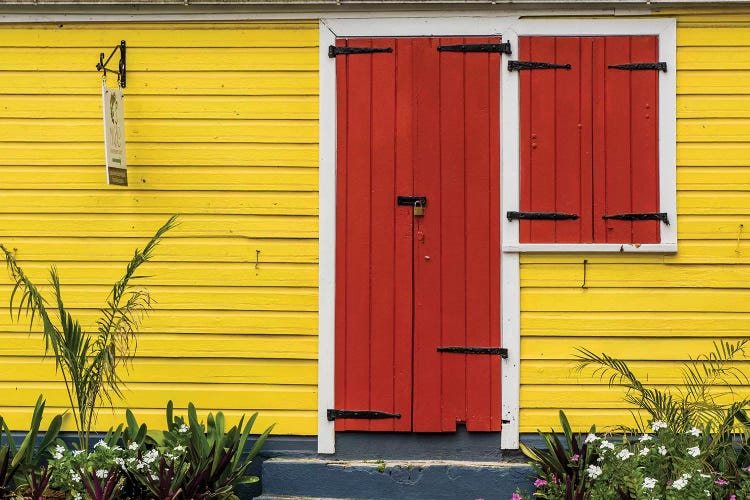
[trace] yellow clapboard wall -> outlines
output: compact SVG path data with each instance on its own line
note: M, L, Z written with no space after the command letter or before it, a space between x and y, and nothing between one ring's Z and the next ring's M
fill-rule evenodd
M589 371L579 374L574 370L575 348L580 346L627 360L643 380L663 385L680 384L679 362L711 350L714 338L739 339L747 336L750 320L750 114L750 13L746 10L705 10L665 12L661 14L677 17L677 167L678 253L669 255L573 254L521 255L521 433L558 426L558 409L564 409L575 426L583 431L595 423L599 427L633 422L619 389L610 389ZM583 259L589 260L586 271L587 288L583 288ZM739 397L746 397L750 388L735 388Z
M181 213L181 226L170 232L143 271L156 305L139 334L138 355L125 379L129 382L124 401L115 401L115 411L102 410L97 426L101 431L123 420L125 406L155 429L163 427L165 405L170 398L181 409L191 400L201 410L223 410L229 418L259 410L258 429L276 422L275 434L316 434L317 392L318 22L250 22L244 23L0 25L0 242L16 250L21 265L39 285L47 284L49 263L57 263L67 303L91 331L99 308L130 257L171 214ZM30 407L40 393L46 396L50 415L67 404L65 389L50 357L45 360L38 328L29 336L26 319L14 325L6 311L12 284L3 269L0 280L0 413L13 429L27 428ZM129 188L105 185L100 75L94 68L101 52L108 54L122 39L127 41L127 82L125 108ZM109 65L117 68L117 53Z

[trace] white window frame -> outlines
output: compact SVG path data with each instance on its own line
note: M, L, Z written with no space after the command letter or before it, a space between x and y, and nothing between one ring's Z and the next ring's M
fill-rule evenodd
M517 223L504 222L501 226L501 345L508 349L508 358L502 360L502 417L501 448L516 449L519 444L520 378L520 293L519 252L535 251L616 252L676 252L675 118L676 114L676 23L674 19L656 18L639 18L575 19L571 17L542 20L522 18L516 15L497 16L490 13L456 13L426 17L400 14L391 17L359 16L321 18L320 23L319 69L320 73L320 137L319 332L318 403L318 453L335 453L335 424L327 420L326 409L334 408L335 338L336 159L336 95L335 60L328 57L328 46L335 44L336 37L483 36L500 35L517 52L518 36L531 35L567 36L622 35L655 35L659 37L659 60L667 62L668 72L659 76L659 140L660 210L668 214L670 226L662 225L661 243L638 245L604 244L519 244ZM501 213L519 209L519 89L517 72L507 72L507 61L515 57L503 54L501 65ZM594 12L535 12L536 15L598 15Z
M656 252L670 253L677 251L676 170L676 21L672 19L604 19L556 20L520 20L503 33L503 40L510 42L512 47L517 48L519 36L593 36L648 35L657 36L659 41L659 60L667 63L668 72L659 74L659 211L667 214L669 224L660 223L661 242L654 244L591 243L580 244L558 243L519 243L519 221L510 221L503 216L502 247L504 252ZM502 124L501 128L502 172L501 180L504 184L501 198L502 214L512 211L518 211L520 206L520 185L519 72L506 72L501 79Z

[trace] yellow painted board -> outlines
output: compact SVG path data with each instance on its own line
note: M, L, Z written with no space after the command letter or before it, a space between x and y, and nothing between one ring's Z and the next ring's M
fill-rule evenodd
M126 144L138 142L179 143L214 143L219 142L240 143L244 142L278 144L282 143L315 144L318 138L318 124L313 120L185 120L163 119L132 119L127 121L125 128ZM51 119L41 120L31 118L27 119L0 119L0 136L4 141L19 142L89 142L102 140L103 134L101 119Z
M685 263L704 264L740 264L750 262L750 246L744 239L739 241L731 240L722 241L718 240L710 241L684 240L679 243L679 250L677 254L669 255L665 255L663 262L673 264Z
M635 426L633 418L627 409L602 409L588 408L584 409L563 407L559 409L521 409L519 417L519 432L524 433L535 433L539 430L548 431L552 428L560 430L559 415L559 410L563 409L574 432L588 432L592 425L595 425L598 432L616 432L616 427L621 425Z
M728 192L697 191L679 192L677 196L678 200L678 213L693 214L750 214L750 200L746 194L740 190Z
M172 144L139 143L128 144L127 157L129 169L140 165L159 166L191 166L195 167L210 166L285 166L318 167L318 147L314 144L216 143L207 148L205 144L191 143ZM32 150L27 142L0 142L0 165L49 165L53 166L66 165L95 165L100 167L104 166L104 152L102 142L100 140L89 143L35 143Z
M237 72L268 71L316 71L318 64L318 48L314 46L298 48L294 47L265 47L261 48L235 47L208 48L204 47L134 47L130 45L127 51L127 60L128 68L136 68L140 72L161 73L165 72L214 71ZM0 48L0 55L3 61L2 71L60 71L83 72L91 69L92 50L88 47L71 48L45 47L41 48ZM128 70L128 86L130 74Z
M147 383L132 383L124 386L122 399L113 395L113 407L123 407L158 408L166 404L165 398L170 398L177 407L186 407L190 401L197 402L204 408L220 408L226 410L244 411L249 403L255 408L267 410L315 410L317 406L317 390L315 386L286 386L239 384ZM48 406L62 407L69 403L64 383L60 382L28 383L0 382L0 392L3 396L3 406L23 406L33 402L36 395L43 394Z
M256 268L255 264L223 262L204 262L166 263L152 262L141 268L147 277L136 281L143 286L187 286L202 287L209 286L240 287L316 287L318 282L318 266L314 264L302 264L264 263ZM62 265L55 265L65 285L97 285L110 287L125 273L125 266L120 264L67 262ZM51 264L35 262L23 265L24 273L45 284ZM10 282L0 273L0 284Z
M260 410L252 407L252 402L248 400L248 408L241 411L234 410L224 411L227 426L235 425L244 414L247 418L256 411L260 411L253 428L253 434L258 434L262 432L269 426L275 424L273 435L314 435L317 427L317 411L267 410ZM0 413L11 431L26 431L29 427L31 407L13 407L1 406ZM158 430L163 430L166 425L165 409L161 408L156 409L131 407L127 409L133 411L139 423L145 423L149 429ZM98 416L95 429L103 432L110 428L125 422L125 408L117 408L113 410L103 409ZM62 414L68 408L46 406L41 428L46 429L55 414ZM74 431L75 427L69 410L63 419L63 431ZM204 422L208 411L215 413L221 409L201 407L197 401L199 412L199 419ZM180 408L175 408L175 415L187 416L187 410ZM34 395L29 401L31 406L38 395ZM166 407L166 399L163 406Z
M750 77L750 73L746 71L678 71L677 76L677 94L732 94L745 95L750 93L747 82ZM678 133L678 141L682 140Z
M314 364L308 361L285 361L274 359L211 358L207 359L155 358L136 357L129 366L127 370L121 369L119 373L129 388L134 383L209 384L282 384L281 387L288 385L292 387L316 386L316 369ZM46 382L62 380L60 374L55 371L54 362L50 357L43 358L38 356L32 357L6 356L0 364L0 380L17 382L25 386L26 382ZM270 372L270 376L262 376L265 371ZM279 375L275 383L273 375ZM38 338L40 348L43 341Z
M577 363L573 360L524 360L521 364L521 385L530 384L541 385L574 384L597 385L606 384L606 380L602 381L599 377L590 372L580 373L576 370ZM677 385L682 383L682 377L680 372L681 364L677 362L651 361L632 361L628 363L632 371L646 383L664 385Z
M747 324L750 319L750 313L689 312L647 311L624 312L616 311L605 311L553 312L525 312L521 314L521 331L523 336L558 336L571 335L600 337L605 331L607 336L637 337L667 335L675 338L703 337L718 336L726 338L747 336Z
M242 311L238 310L228 311L200 310L157 310L151 312L142 324L139 330L142 334L171 332L185 334L229 334L244 335L248 334L275 335L317 335L317 312L295 311ZM8 309L9 297L2 295L0 299L0 324L4 331L26 335L29 331L29 320L22 315L18 323L10 318ZM86 331L96 331L96 321L102 316L98 309L82 309L69 305L68 310L81 324ZM34 333L40 333L39 329L35 326Z
M734 166L745 167L750 166L750 143L713 143L709 142L695 143L677 143L677 165L687 167L736 167Z
M680 26L678 30L677 42L679 47L745 47L749 45L750 35L750 23L743 21L747 25L743 27L724 27L709 29L703 26L694 27L690 26ZM700 21L711 23L714 16L707 17Z
M238 95L244 96L261 95L318 95L318 71L233 72L213 71L156 73L140 71L136 67L127 72L126 100L129 95ZM9 78L9 74L0 70L0 94L38 95L37 94L87 95L101 103L101 79L90 71L82 72L49 71L43 72L22 72L12 73L13 78ZM111 85L115 85L114 79Z
M139 190L164 190L177 191L181 190L204 191L318 191L318 169L299 167L201 167L176 165L174 166L131 166L128 172L128 184ZM104 168L100 165L90 166L52 166L48 167L32 166L10 166L0 167L4 189L75 190L104 188L106 184L106 176Z
M167 333L142 333L137 334L137 352L140 357L167 358L238 358L261 359L317 359L317 339L313 336L232 335ZM43 350L43 342L40 334L11 333L0 330L1 343L0 348L0 356L30 356L41 355ZM85 330L95 335L97 331L92 328ZM28 324L24 317L21 323ZM39 331L41 327L36 327L35 332ZM73 302L66 299L66 303Z
M316 192L222 192L220 197L212 192L183 190L179 191L138 191L132 188L125 190L113 185L108 189L69 191L45 191L23 190L4 191L3 196L3 210L12 213L40 213L53 211L59 213L85 213L89 212L108 213L162 213L225 214L316 215L318 210L318 200Z
M734 166L730 167L712 166L697 166L695 167L681 167L677 169L677 189L680 191L745 191L750 190L750 166Z
M607 331L601 333L601 337L578 337L574 331L567 336L529 337L522 335L521 342L522 359L547 360L555 360L576 359L578 354L578 348L584 348L598 354L603 353L616 358L626 360L651 360L655 361L666 360L688 360L701 354L715 351L713 342L719 337L705 338L690 337L684 338L673 338L664 333L655 332L652 336L636 337L625 338L621 337L610 338ZM730 341L736 342L737 338Z
M174 238L167 236L161 243L153 258L154 262L242 262L255 264L258 260L260 267L265 262L314 263L318 261L318 243L316 239L265 239L242 236L209 238ZM126 262L131 259L134 249L146 245L147 239L131 238L50 238L46 237L34 238L4 238L3 242L7 248L16 249L16 256L21 262L32 261L52 262L61 261L116 262Z
M715 118L746 118L750 117L750 95L683 95L677 97L677 119L684 119L690 118L694 119ZM0 106L0 112L2 112L2 106Z
M162 309L175 310L189 309L202 310L268 310L291 311L317 311L317 290L312 287L307 288L293 287L216 287L168 286L160 287L150 286L149 291L156 301L154 308L158 310ZM102 298L107 296L109 290L105 287L95 286L70 285L65 287L66 303L83 308L95 308L101 305ZM0 296L10 296L12 285L0 285ZM45 290L45 286L37 285L41 290Z
M750 120L742 118L703 118L701 119L681 119L677 121L677 135L678 141L683 142L750 142Z
M204 47L224 48L247 47L267 47L271 48L314 47L318 42L318 21L293 23L277 23L265 21L261 23L224 24L226 25L204 23L198 24L178 23L151 25L139 24L105 24L97 23L83 24L46 25L42 24L11 26L4 26L0 33L0 47L31 47L36 48L83 47L94 49L95 57L99 52L107 51L106 57L120 39L125 39L128 47L134 52L146 47L181 47L185 48Z
M538 263L576 263L582 265L584 259L588 260L588 264L603 263L609 262L622 264L639 263L662 263L664 259L664 255L660 254L644 253L640 254L628 253L579 253L533 253L520 254L520 265Z
M86 213L60 214L20 214L0 213L0 241L5 237L34 237L43 236L76 237L82 235L89 237L109 237L122 236L132 238L144 238L144 242L148 240L160 226L166 222L167 217L159 214L91 214ZM182 237L211 238L240 236L258 238L318 238L318 218L313 216L273 215L240 215L182 214L179 219L179 225L168 234Z
M681 70L745 70L750 69L750 43L746 39L746 44L742 46L723 47L718 49L714 46L691 47L681 48L677 52L677 67Z
M574 289L546 289L540 288L524 289L521 294L521 311L640 311L681 311L750 312L750 289L668 289L648 288L604 289L594 288L584 289L580 288Z
M128 95L124 109L126 122L133 119L155 118L166 119L225 119L249 120L272 119L290 120L297 119L316 119L318 115L318 98L313 96L218 96ZM22 95L0 101L0 118L87 119L102 119L101 103L90 96L70 95ZM692 109L701 104L687 106Z
M586 265L586 285L590 288L626 288L630 287L651 288L742 288L750 282L750 265L737 265L729 269L720 265L674 265L670 266L655 264L633 265L601 264ZM523 266L521 270L521 287L571 288L581 287L583 283L583 266L579 264L540 264Z

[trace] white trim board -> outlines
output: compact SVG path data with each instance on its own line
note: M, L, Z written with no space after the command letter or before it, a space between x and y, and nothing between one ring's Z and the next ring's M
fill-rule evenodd
M335 42L336 37L375 36L399 36L502 35L504 41L510 41L513 48L517 47L519 35L625 35L654 34L660 36L660 60L668 62L667 78L660 78L660 168L668 168L663 174L661 200L671 220L675 220L675 112L676 23L674 19L555 19L545 20L521 19L517 16L477 16L475 12L447 17L351 18L325 18L320 21L320 278L318 453L333 453L335 449L334 424L326 420L326 409L331 408L334 400L335 304L335 223L336 125L335 59L328 59L327 47ZM501 261L501 304L502 346L508 349L508 358L502 361L502 417L505 421L501 435L501 448L514 450L519 444L520 378L520 259L517 251L561 251L560 245L536 245L532 247L518 245L518 227L505 223L501 226L501 240L504 250L499 257ZM501 78L501 180L503 187L501 198L502 214L518 206L519 157L519 96L517 75L503 70ZM676 227L672 224L662 245L601 245L595 251L676 251ZM571 245L567 251L591 251L593 246ZM506 67L508 56L502 55L501 69Z

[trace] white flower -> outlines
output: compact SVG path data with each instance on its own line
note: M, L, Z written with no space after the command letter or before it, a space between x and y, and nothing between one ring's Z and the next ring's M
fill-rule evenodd
M175 452L181 452L185 451L185 447L181 445L177 445L174 449Z
M159 476L155 474L153 474L150 476L153 481L157 481L159 480Z
M644 478L643 488L648 489L653 489L657 484L657 479L648 477Z
M658 448L658 452L663 456L667 454L667 450L666 447L662 446L659 446Z
M616 456L619 458L623 461L624 461L633 456L635 454L626 449L622 449Z
M97 469L95 473L97 478L106 479L108 476L108 471L105 469Z
M610 450L614 449L614 444L606 440L603 440L600 445L600 450L610 449Z
M77 456L81 454L82 453L84 452L81 450L73 450L73 456Z
M134 442L132 442L128 447L128 449L133 450L137 450L139 446L138 443Z
M700 436L701 432L698 428L694 427L692 427L688 432L687 430L687 434L689 434L693 436Z
M100 446L106 449L109 449L108 445L102 440L99 440L94 446L94 448L100 447Z
M645 456L650 452L650 448L646 447L644 447L639 453L640 456Z
M643 442L650 441L653 439L651 435L645 434L639 438L639 442Z
M74 482L81 482L81 475L74 471L73 471L70 472L71 478Z
M158 459L159 454L158 450L154 449L147 451L143 456L143 461L148 464L154 463L153 462L157 459Z
M687 453L693 457L695 457L699 456L701 452L699 447L697 446L689 448L688 447Z
M590 433L589 433L586 438L584 442L586 444L594 442L600 439L599 437L594 434Z
M650 425L652 430L656 432L660 429L663 429L668 427L668 426L664 421L658 420L657 421L653 421Z
M593 479L594 479L598 477L602 474L602 468L595 465L589 465L587 469L587 472L589 476Z
M57 445L55 449L55 453L53 454L53 458L58 460L63 458L63 455L65 451L64 447L60 445Z
M676 490L680 490L686 486L687 486L688 482L686 478L680 477L682 478L677 479L673 482L671 486Z
M73 500L82 500L83 497L82 497L81 493L77 492L75 492L73 496Z
M187 433L189 430L188 426L184 424L181 424L179 428L179 432L182 433Z

